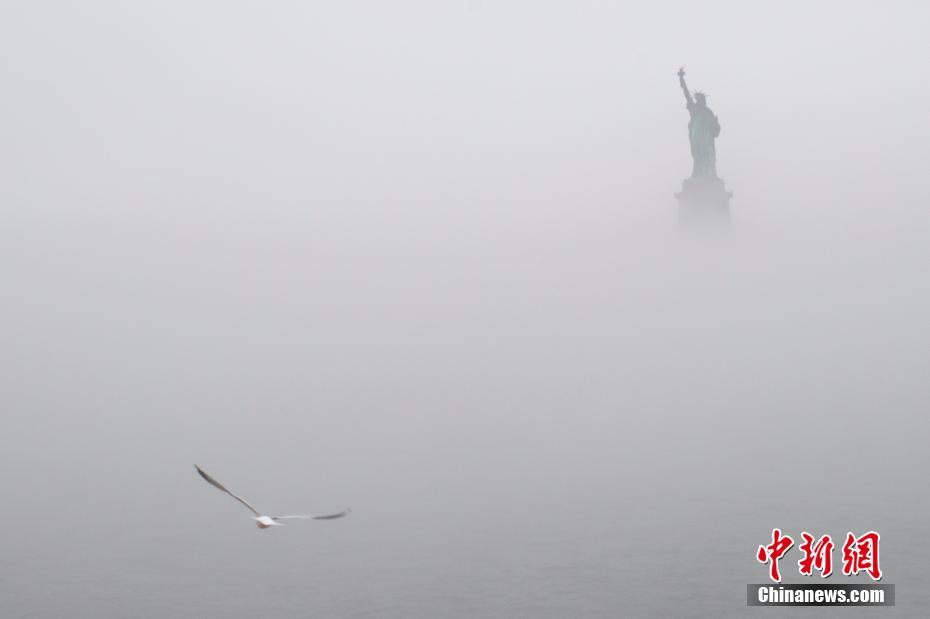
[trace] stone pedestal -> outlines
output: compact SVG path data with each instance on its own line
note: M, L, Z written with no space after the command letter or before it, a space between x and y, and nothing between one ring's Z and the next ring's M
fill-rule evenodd
M679 203L679 222L683 224L708 224L717 225L729 223L729 202L732 192L726 190L723 179L715 178L692 177L683 181L683 190L675 195Z

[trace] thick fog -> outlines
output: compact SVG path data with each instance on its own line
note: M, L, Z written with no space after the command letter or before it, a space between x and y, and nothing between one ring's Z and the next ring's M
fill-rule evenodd
M922 2L449 2L7 2L0 10L0 279L2 283L0 481L7 519L0 535L0 614L7 616L165 617L743 616L746 584L767 578L754 553L777 526L793 534L880 531L885 582L898 585L896 616L918 616L928 609L928 472L930 156L930 5ZM674 194L691 171L685 103L676 74L680 65L721 121L716 165L733 194L730 225L710 232L679 225ZM258 532L244 508L198 479L193 463L270 513L354 509L349 518ZM793 553L782 562L787 582L800 582Z

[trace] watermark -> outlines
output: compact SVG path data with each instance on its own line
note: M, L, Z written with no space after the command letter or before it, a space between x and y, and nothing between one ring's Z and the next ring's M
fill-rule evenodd
M863 584L783 584L779 585L765 584L747 584L747 605L752 606L895 606L895 586L891 584L881 584L865 583Z
M862 572L867 573L875 582L882 579L879 557L880 535L873 530L857 537L852 532L848 532L842 548L842 573L847 576L853 576ZM807 532L803 532L801 536L804 541L799 548L804 555L798 562L800 575L811 576L816 569L824 579L833 573L833 554L834 544L830 535L826 535L816 538ZM768 544L759 546L756 555L757 562L769 565L769 577L773 582L781 583L781 575L779 562L794 545L794 539L777 528L772 530L772 541Z
M795 545L795 539L776 527L772 532L771 541L758 547L755 560L768 567L768 575L773 584L747 584L747 604L751 606L893 606L895 602L894 585L870 583L854 584L782 584L782 567L780 563ZM844 576L868 575L873 581L880 581L883 575L880 564L880 534L874 531L869 531L860 535L848 531L840 550L841 554L838 566ZM830 534L816 536L804 531L800 537L801 542L797 547L801 555L797 563L799 575L811 577L816 573L823 579L829 578L834 572L834 550L837 546Z

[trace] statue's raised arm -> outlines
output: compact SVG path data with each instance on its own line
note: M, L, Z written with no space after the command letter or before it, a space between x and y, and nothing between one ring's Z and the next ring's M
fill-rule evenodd
M687 87L684 79L685 75L684 67L683 66L679 68L678 74L681 88L682 88L686 101L688 109L690 110L694 104L692 97Z

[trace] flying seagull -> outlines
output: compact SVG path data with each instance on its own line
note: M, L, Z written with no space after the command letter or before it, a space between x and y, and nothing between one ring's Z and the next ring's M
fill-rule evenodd
M209 483L218 489L228 494L246 507L254 514L253 518L260 529L265 529L274 526L284 526L279 520L294 519L317 520L329 520L341 518L349 514L351 510L347 508L343 512L323 515L311 515L307 514L293 515L279 515L273 516L263 515L257 511L254 507L241 497L228 490L228 489L196 465L194 465L200 476Z

